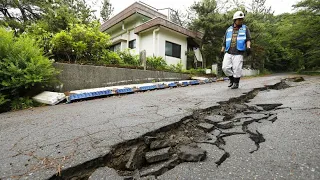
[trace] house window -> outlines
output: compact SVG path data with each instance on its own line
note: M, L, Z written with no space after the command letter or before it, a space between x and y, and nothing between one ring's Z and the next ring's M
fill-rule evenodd
M181 45L176 44L171 42L166 41L165 50L165 55L168 56L179 58L181 58Z
M117 43L117 44L110 46L110 51L115 51L113 52L120 50L121 48L121 43Z
M129 48L131 49L135 49L136 47L136 39L129 41Z

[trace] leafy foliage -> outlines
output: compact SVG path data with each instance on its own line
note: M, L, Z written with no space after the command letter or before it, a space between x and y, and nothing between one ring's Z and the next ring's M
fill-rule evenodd
M183 65L181 59L180 62L176 65L174 65L172 64L167 67L168 70L172 72L176 72L179 73L183 71L182 67L183 69Z
M100 60L102 56L106 54L105 50L111 45L110 36L104 33L99 30L99 23L94 23L90 25L76 24L71 26L69 31L62 31L54 35L51 41L52 48L52 52L54 56L58 61L62 61L66 59L70 62L76 62L80 61L80 63L85 62L94 64Z
M103 53L100 61L98 62L102 65L121 65L125 64L122 58L120 58L119 54L115 52L107 50L103 50Z
M204 75L206 73L206 69L198 68L196 69L192 68L188 70L182 70L183 73L187 73L193 75Z
M147 68L150 69L161 70L165 70L167 66L167 64L165 60L164 61L163 57L159 56L160 57L154 56L149 56L151 57L147 57Z
M110 4L110 0L104 0L102 6L101 11L100 9L100 14L103 21L107 21L110 17L114 10L114 7L113 9L111 2Z
M26 109L34 106L35 102L31 99L28 97L17 97L19 98L14 98L12 101L11 105L11 109L14 110Z
M139 55L132 55L129 50L128 48L127 50L123 51L119 51L117 52L122 60L123 60L124 64L128 65L139 66L140 64Z
M0 25L8 26L19 31L23 33L27 26L35 22L39 22L40 21L46 24L46 31L51 32L58 32L67 28L70 23L74 24L76 23L87 24L95 18L89 6L82 0L36 0L38 1L30 0L25 0L21 1L15 0L7 1L9 0L0 0Z
M53 68L52 63L48 58L43 56L43 52L41 48L38 47L34 40L27 36L28 35L23 35L19 37L14 37L13 32L9 31L4 28L0 28L0 75L1 79L0 86L1 93L0 102L0 109L13 99L13 97L17 98L22 97L26 94L27 91L35 87L47 85L53 81L54 77L57 73L55 69Z

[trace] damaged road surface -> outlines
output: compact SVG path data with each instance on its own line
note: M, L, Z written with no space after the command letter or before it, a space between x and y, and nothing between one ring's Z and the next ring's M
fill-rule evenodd
M305 81L295 82L296 78L289 78L278 76L267 77L245 80L239 90L232 91L226 87L226 83L221 83L144 93L136 95L112 98L87 102L76 103L71 107L58 106L53 108L61 109L66 108L71 117L63 118L62 114L51 114L58 125L54 126L54 122L44 119L48 126L43 126L51 136L34 129L36 125L42 127L43 123L34 114L22 122L33 128L38 135L42 135L48 138L29 139L35 137L30 131L27 136L14 139L15 143L4 145L16 153L2 152L1 158L5 165L1 170L0 179L20 179L28 177L34 179L214 179L320 179L320 150L319 135L320 123L319 117L320 113L319 95L320 91L320 79L316 77L305 77ZM1 127L4 131L13 130L23 111L13 115L7 114L3 115L12 120L4 122ZM85 112L74 109L80 105L90 107L81 109ZM49 110L45 108L41 110L47 114ZM50 124L56 132L50 131ZM4 143L3 135L0 143Z

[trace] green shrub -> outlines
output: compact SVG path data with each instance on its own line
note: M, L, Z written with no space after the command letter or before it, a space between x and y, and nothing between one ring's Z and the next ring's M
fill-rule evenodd
M48 28L49 30L48 24L42 21L39 21L39 22L31 24L27 29L26 32L31 38L35 39L38 45L44 49L45 54L50 54L51 45L50 42L54 34L54 33L49 31Z
M180 62L176 65L174 65L172 64L167 67L168 70L172 72L177 72L178 73L182 72L183 65L181 59Z
M34 106L34 101L28 97L20 97L18 98L14 98L11 103L11 109L14 110L26 109Z
M60 57L67 57L67 60L71 61L71 59L70 55L72 55L73 45L73 41L72 37L69 33L65 31L62 31L58 33L51 39L52 49L53 52L56 58L57 56L59 60Z
M147 68L150 69L161 70L165 70L167 66L167 64L165 60L164 61L163 57L159 56L160 57L154 56L149 56L151 57L147 57Z
M0 78L1 76L0 87L1 94L0 101L0 110L9 103L11 103L14 98L24 97L25 94L33 88L36 87L48 85L49 83L53 82L54 78L57 73L51 62L48 58L43 56L43 50L40 48L38 46L34 40L26 35L22 35L18 38L14 36L12 31L8 31L4 28L0 28Z
M2 94L0 94L0 107L5 104L10 100L6 99L6 96Z
M122 60L123 60L124 64L128 65L139 66L140 64L139 55L132 55L128 49L124 51L119 51L117 52Z
M186 73L193 75L201 75L206 74L206 69L200 69L202 68L194 69L192 68L188 70L184 70L181 72Z
M69 62L73 62L77 63L77 61L93 64L96 64L97 62L101 62L101 60L105 54L104 50L105 50L111 45L110 36L100 31L100 25L94 22L89 25L79 24L71 25L69 31L61 31L53 36L51 40L51 46L52 52L55 58L59 61L69 60Z
M100 62L99 60L100 64L104 65L108 65L112 64L115 65L119 64L117 65L122 65L124 64L123 59L121 59L119 55L115 52L107 50L103 50L103 52Z

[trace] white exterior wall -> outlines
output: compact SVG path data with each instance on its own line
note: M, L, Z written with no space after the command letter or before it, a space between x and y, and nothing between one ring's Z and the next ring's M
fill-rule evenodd
M143 23L143 21L141 20L139 20L135 22L125 23L123 27L125 29L119 28L112 32L112 37L111 37L113 42L117 41L120 39L126 40L127 42L121 42L121 51L123 51L129 47L129 41L136 39L137 48L135 50L131 50L131 52L138 54L139 54L139 50L138 46L139 36L138 37L135 33L134 35L134 28L139 25Z
M121 41L121 52L129 48L129 41L136 39L136 48L129 51L133 54L139 55L140 51L146 50L146 56L161 56L164 58L168 65L177 65L181 60L182 66L183 64L183 69L186 69L187 63L187 57L185 54L187 51L187 37L177 32L173 31L167 29L162 27L158 30L150 29L149 31L139 34L141 35L134 34L134 28L145 22L140 19L135 19L137 20L127 23L125 23L123 27L120 27L112 32L112 41L117 42ZM177 58L168 56L165 56L165 47L166 41L172 42L181 46L181 58Z
M138 47L139 43L139 36L134 33L134 29L132 30L130 30L128 34L129 34L128 37L128 41L127 48L129 48L129 41L136 39L136 48L134 49L130 49L130 53L138 55L140 51L139 50L139 45Z
M151 56L155 55L156 56L153 51L153 32L151 29L150 31L143 33L140 34L140 43L136 45L139 46L140 51L145 50L146 50L146 56Z
M179 63L180 61L180 59L183 66L183 69L186 69L187 63L187 57L185 54L186 51L187 53L187 37L181 34L165 29L161 28L163 29L160 29L160 35L159 52L159 56L165 57L164 58L169 66L171 64L175 65ZM168 56L165 56L165 42L168 41L176 44L181 45L181 59L177 58Z
M182 66L183 64L183 69L186 69L187 63L187 55L186 57L185 53L187 50L187 37L180 34L166 29L160 28L159 32L156 30L154 35L154 29L140 34L139 42L140 44L139 45L137 41L137 47L140 51L145 50L146 50L146 55L149 56L161 56L164 58L168 65L172 65L170 64L177 65L181 59ZM181 45L181 58L177 58L168 56L165 55L165 47L166 41L168 41L176 44ZM153 40L155 37L155 43Z

